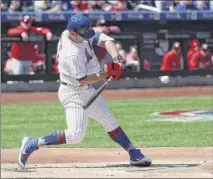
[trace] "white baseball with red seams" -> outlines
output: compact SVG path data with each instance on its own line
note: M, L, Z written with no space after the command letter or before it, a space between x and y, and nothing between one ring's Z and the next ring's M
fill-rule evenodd
M65 132L66 142L72 144L80 143L83 139L85 135L87 127L88 121L88 117L92 117L97 121L102 124L107 133L119 127L119 125L114 116L105 104L101 96L99 96L87 110L83 110L82 106L95 90L92 86L88 85L81 85L77 79L83 78L87 75L101 72L100 71L100 65L96 56L95 56L92 44L99 45L103 42L107 40L115 40L110 37L104 34L96 33L94 37L81 43L77 43L70 40L68 37L69 30L65 30L62 34L61 38L58 44L57 53L58 66L60 74L60 78L61 82L68 84L66 85L61 84L58 91L58 95L59 99L65 110L67 126L68 128Z

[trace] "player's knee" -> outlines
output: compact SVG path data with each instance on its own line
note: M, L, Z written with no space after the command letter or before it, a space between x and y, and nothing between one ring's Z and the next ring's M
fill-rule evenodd
M67 144L77 144L82 142L84 138L85 134L85 132L81 131L75 132L69 131L65 131L66 140Z
M102 121L103 122L101 122L103 126L107 132L115 130L118 126L119 128L119 124L113 115L106 115L108 116L103 116Z

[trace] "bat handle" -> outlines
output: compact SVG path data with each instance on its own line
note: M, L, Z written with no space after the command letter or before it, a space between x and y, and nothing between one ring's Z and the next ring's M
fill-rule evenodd
M107 80L107 81L111 81L113 77L114 76L110 76Z
M90 105L101 93L106 87L112 79L113 77L114 76L110 76L99 89L94 95L94 97L92 97L92 99L81 107L84 109L85 109L89 108L87 107L90 106Z

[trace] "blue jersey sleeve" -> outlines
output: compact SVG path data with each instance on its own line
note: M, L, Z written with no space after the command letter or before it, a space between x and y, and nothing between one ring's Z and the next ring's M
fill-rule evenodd
M100 42L100 38L101 34L100 32L95 32L95 34L92 40L92 44L95 45L99 46Z

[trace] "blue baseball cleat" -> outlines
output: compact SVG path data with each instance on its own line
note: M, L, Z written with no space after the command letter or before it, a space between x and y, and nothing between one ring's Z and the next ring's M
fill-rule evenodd
M139 149L133 149L129 151L130 159L130 163L131 165L140 166L150 166L152 164L152 160L151 159L144 156Z
M25 168L25 164L27 163L28 158L30 155L31 154L36 150L38 150L37 143L37 141L39 140L28 137L25 137L23 139L22 138L21 147L18 160L19 164L21 168Z

